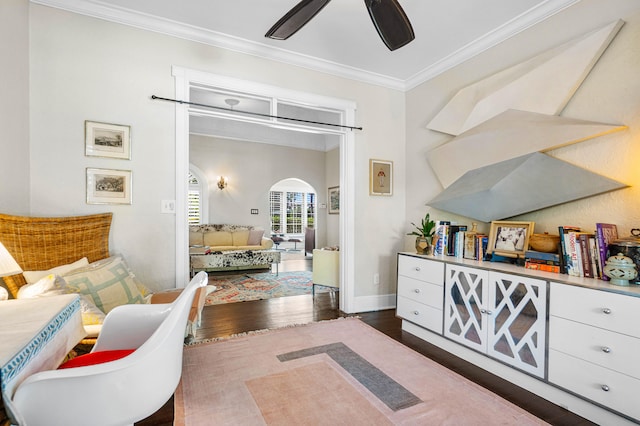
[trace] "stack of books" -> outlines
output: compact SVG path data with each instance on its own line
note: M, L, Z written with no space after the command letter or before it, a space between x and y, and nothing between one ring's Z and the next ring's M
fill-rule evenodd
M608 245L618 238L616 224L596 223L596 228L595 232L583 232L579 227L565 226L559 226L561 258L562 264L561 272L578 277L597 278L609 280L602 272L607 260L607 253Z
M560 273L561 269L561 264L560 255L557 253L550 253L528 250L525 253L525 268L551 272Z

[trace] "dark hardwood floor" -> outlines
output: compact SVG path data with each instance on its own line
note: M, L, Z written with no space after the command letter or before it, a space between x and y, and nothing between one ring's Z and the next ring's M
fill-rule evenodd
M346 315L338 310L337 293L322 292L316 294L315 299L309 295L286 297L265 300L208 306L204 308L202 324L196 335L196 341L251 331L332 319ZM553 425L589 425L593 423L547 401L440 349L412 335L401 330L401 320L395 316L395 310L362 313L358 315L366 323L416 351L490 390ZM173 397L165 406L156 413L135 425L173 425Z

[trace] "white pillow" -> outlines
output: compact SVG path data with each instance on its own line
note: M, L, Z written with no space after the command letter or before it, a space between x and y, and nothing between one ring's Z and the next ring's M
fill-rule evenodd
M263 234L264 236L264 230L250 230L249 233L247 244L248 246L257 245L261 245Z
M19 290L17 296L18 299L33 298L56 295L65 294L64 285L65 285L64 281L59 275L49 274L34 283L23 285Z
M81 259L70 264L58 266L48 270L44 271L24 271L23 275L28 284L34 283L38 281L42 278L50 274L55 274L61 276L72 270L89 265L88 259L85 257Z

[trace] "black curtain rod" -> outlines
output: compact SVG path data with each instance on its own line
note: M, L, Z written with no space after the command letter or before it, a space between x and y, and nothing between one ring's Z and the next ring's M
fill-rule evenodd
M363 127L357 127L321 122L299 119L272 115L254 112L245 111L229 108L221 107L175 99L160 97L152 94L151 99L156 100L160 100L184 104L197 106L238 113L257 116L287 120L306 123L323 125L344 128L351 130L363 130Z

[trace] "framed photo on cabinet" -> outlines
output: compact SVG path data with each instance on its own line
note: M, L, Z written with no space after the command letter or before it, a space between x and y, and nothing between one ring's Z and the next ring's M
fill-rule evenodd
M127 170L100 169L94 168L86 168L86 175L87 195L86 204L132 204L132 172Z
M393 162L389 161L370 159L370 195L376 195L389 196L393 194Z
M85 121L85 156L92 156L125 159L129 160L131 156L130 126L89 121Z
M340 210L340 189L338 185L334 187L328 187L328 202L329 206L328 211L329 214L339 214Z
M534 231L535 222L503 221L492 221L490 231L487 252L506 257L524 258L525 251L528 250L529 240Z

